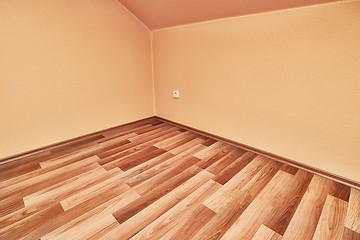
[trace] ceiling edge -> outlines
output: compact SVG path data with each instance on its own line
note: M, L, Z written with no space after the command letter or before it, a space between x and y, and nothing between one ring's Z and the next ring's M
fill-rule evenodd
M121 3L117 0L114 0L127 12L135 19L150 32L154 31L152 30L143 22L135 15L127 8Z
M266 14L271 14L281 12L290 11L294 11L298 9L317 7L325 5L333 5L342 3L346 2L350 2L355 1L353 2L360 1L360 0L336 0L336 1L311 5L296 7L291 8L283 9L268 11L261 12L249 14L226 17L209 20L202 21L191 23L184 24L171 26L167 27L152 29L153 30L150 29L151 32L155 32L172 29L195 25L200 24L204 24L219 21L224 21L237 18L245 17L249 17Z

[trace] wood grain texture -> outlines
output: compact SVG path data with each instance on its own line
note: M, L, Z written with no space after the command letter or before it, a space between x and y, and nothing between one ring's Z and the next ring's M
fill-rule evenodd
M303 239L311 239L313 236L325 203L327 196L337 191L335 182L320 177L315 175L312 179L307 190L302 199L299 205L284 234L284 238ZM303 220L306 219L306 221Z
M263 224L276 232L281 235L283 235L289 224L312 178L313 174L306 172L302 170L299 170L296 175L292 175L281 170L280 170L269 183L261 192L258 197L260 199L273 207L274 213L268 215L268 217L264 220Z
M360 211L356 211L359 209L360 209L360 190L355 189L351 189L350 197L349 202L349 207L347 213L345 224L346 227L351 230L355 232L360 233Z
M0 239L186 239L359 239L360 191L286 164L195 132L154 119L148 119L143 121L114 128L34 151L21 156L6 159L0 162Z
M344 225L348 203L342 200L329 195L328 195L322 212L313 239L342 239L344 229Z
M193 217L196 210L202 203L207 198L222 186L212 180L209 181L189 195L178 204L150 224L131 239L170 239L174 237L179 230L181 228L189 222Z
M346 227L345 227L343 231L343 236L342 240L360 240L360 233L358 233Z
M263 225L262 224L252 239L253 240L281 240L282 238L283 237L279 234L275 232L269 228Z
M225 239L249 239L253 238L257 231L257 230L271 213L273 207L262 201L255 198L249 206L245 210L225 234L222 238Z

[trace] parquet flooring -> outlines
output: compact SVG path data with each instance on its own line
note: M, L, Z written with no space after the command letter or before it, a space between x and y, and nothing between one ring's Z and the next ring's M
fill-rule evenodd
M0 239L203 239L360 239L360 191L311 173L230 145L155 119L149 119L144 121L111 129L62 144L44 149L22 156L0 161Z

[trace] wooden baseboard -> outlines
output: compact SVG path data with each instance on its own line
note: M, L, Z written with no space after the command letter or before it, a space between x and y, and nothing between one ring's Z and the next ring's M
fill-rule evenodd
M225 142L226 143L246 150L272 159L293 166L313 173L335 181L346 185L352 187L360 189L360 182L355 181L327 171L313 167L309 165L301 163L297 161L280 156L269 152L258 149L254 147L243 144L226 138L213 134L182 124L160 117L156 116L157 120L165 122L175 126L183 128L197 133L201 135Z
M0 162L7 161L11 159L21 158L27 156L35 154L50 148L54 148L74 142L98 136L107 131L109 131L120 127L133 126L145 124L152 121L157 118L155 116L151 116L151 117L146 118L130 122L113 127L94 132L77 137L52 144L41 147L27 151L17 154L9 156L2 158L0 158Z
M69 144L80 141L93 138L102 138L101 134L107 131L118 128L135 126L145 124L152 121L157 120L163 122L195 132L198 134L218 140L222 141L226 143L246 150L254 153L262 155L280 162L282 162L290 165L313 173L327 178L354 188L360 189L360 182L355 181L335 174L330 172L325 171L299 162L294 160L290 159L265 151L232 140L213 134L188 126L157 116L154 116L142 119L117 126L105 129L74 138L49 145L14 155L3 158L0 159L0 162L11 160L15 160L23 157L40 153L50 148L63 147Z

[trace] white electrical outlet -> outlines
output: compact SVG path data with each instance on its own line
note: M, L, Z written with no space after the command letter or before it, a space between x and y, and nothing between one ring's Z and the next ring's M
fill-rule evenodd
M173 98L178 99L180 96L179 90L174 90L172 94Z

